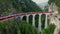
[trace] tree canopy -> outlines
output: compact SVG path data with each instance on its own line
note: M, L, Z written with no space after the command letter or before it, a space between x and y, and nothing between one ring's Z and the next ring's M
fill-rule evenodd
M37 34L37 32L36 28L24 21L23 21L18 20L17 22L16 18L12 18L14 19L5 20L7 21L3 21L1 22L0 20L0 34Z
M8 13L12 14L10 13L15 13L28 12L34 12L41 11L40 7L38 7L36 3L31 0L0 0L0 9L3 13L4 14L10 14Z

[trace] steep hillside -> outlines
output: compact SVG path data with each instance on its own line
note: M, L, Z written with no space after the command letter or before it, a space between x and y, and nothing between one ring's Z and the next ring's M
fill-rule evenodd
M10 15L11 14L24 12L28 12L32 11L36 12L37 11L41 11L41 9L31 0L0 0L0 17L2 13L2 15L8 15L9 14Z

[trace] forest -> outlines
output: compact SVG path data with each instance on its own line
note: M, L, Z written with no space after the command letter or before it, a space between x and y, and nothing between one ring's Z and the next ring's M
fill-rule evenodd
M39 12L39 11L43 12L41 8L34 2L31 0L0 0L0 17L11 15L16 14L30 12ZM36 22L35 20L36 24L35 26L37 27L34 27L31 25L32 21L31 23L32 18L31 20L32 16L30 16L30 22L29 23L31 24L26 24L28 23L24 20L26 19L24 19L21 21L14 17L13 19L9 19L6 21L0 21L0 34L38 34L38 33L37 29L36 29L38 26L38 18L39 20L38 16L37 14L35 18ZM48 26L45 30L44 26L45 18L45 14L43 14L41 19L42 21L43 26L42 24L42 30L39 34L53 34L54 30L56 26L53 24L48 25ZM58 11L60 8L60 0L49 0L48 4L51 5L49 4L54 3L59 7ZM60 34L60 32L58 33ZM25 18L25 17L24 16L24 18Z

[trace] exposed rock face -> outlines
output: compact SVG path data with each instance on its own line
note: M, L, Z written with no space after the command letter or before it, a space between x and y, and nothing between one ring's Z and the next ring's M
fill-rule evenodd
M49 7L50 10L49 11L52 14L50 15L50 23L55 24L56 25L56 28L55 27L54 34L58 34L59 30L60 30L60 15L58 14L58 10L54 8L57 8L55 4L50 4L53 5L53 8L52 8L52 6ZM53 9L53 10L52 10Z

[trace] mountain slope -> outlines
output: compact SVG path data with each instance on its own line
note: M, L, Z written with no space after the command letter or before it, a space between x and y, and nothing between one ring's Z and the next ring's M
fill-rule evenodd
M13 14L24 12L28 12L33 11L31 12L41 11L41 9L35 4L37 3L35 3L31 0L0 0L0 16L2 15L6 15L10 14L8 15Z

